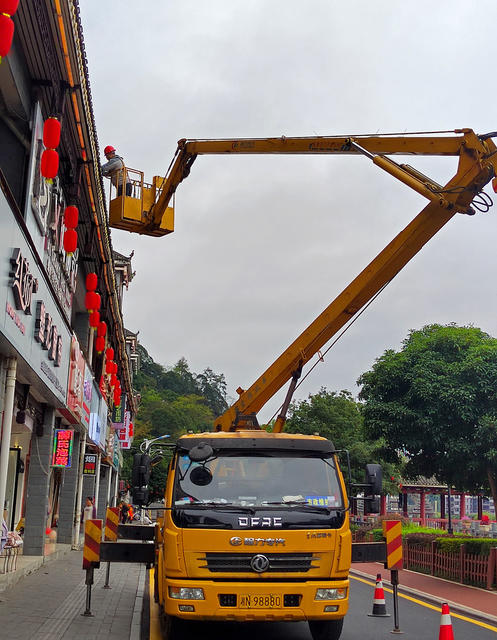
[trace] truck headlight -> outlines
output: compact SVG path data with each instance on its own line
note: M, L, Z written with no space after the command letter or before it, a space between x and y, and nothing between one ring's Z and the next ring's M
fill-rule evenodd
M330 600L345 599L347 596L347 588L321 588L316 590L315 600Z
M171 587L170 585L169 590L169 597L174 599L189 600L204 600L204 593L202 588Z

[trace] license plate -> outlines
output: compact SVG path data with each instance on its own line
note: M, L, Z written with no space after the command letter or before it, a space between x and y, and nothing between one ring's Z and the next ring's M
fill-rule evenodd
M273 594L267 595L259 595L247 594L240 596L240 608L245 609L267 609L282 608L282 595L277 595Z

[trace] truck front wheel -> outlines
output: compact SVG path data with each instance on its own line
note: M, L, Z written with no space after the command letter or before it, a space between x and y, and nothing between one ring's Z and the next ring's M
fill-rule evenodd
M161 629L164 640L179 640L185 636L185 632L184 627L185 621L179 619L179 618L172 616L166 614L161 605L160 610Z
M333 620L316 620L308 622L311 635L314 640L339 640L342 631L343 623L343 618L339 619Z

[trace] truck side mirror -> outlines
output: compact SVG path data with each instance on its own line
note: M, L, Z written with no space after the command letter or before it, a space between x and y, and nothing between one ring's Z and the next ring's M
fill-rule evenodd
M202 466L196 467L190 472L190 479L192 483L198 486L205 486L211 483L213 478L212 474L209 469Z
M150 480L151 466L150 455L138 453L134 455L132 471L132 487L133 503L140 505L145 505L148 501L148 489L147 487Z
M214 454L214 450L207 442L201 442L192 448L189 452L189 457L191 461L196 462L204 462L210 458Z
M368 493L373 496L381 494L382 488L382 470L381 465L377 464L367 464L366 467L365 480L365 484L370 485L370 490Z
M364 503L364 514L367 515L372 514L376 514L380 513L380 509L381 507L379 498L372 498L374 499L365 500Z

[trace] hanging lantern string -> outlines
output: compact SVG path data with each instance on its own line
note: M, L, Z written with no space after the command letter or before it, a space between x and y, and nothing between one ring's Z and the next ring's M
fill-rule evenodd
M78 207L71 205L66 207L64 214L64 222L66 229L64 233L64 249L70 256L76 251L78 238L76 228L78 224L79 214Z
M44 122L43 135L43 143L46 148L42 153L40 169L42 174L48 182L52 182L58 172L59 164L59 156L56 148L59 144L60 140L61 126L60 122L55 116L51 116ZM3 0L0 0L0 5Z

